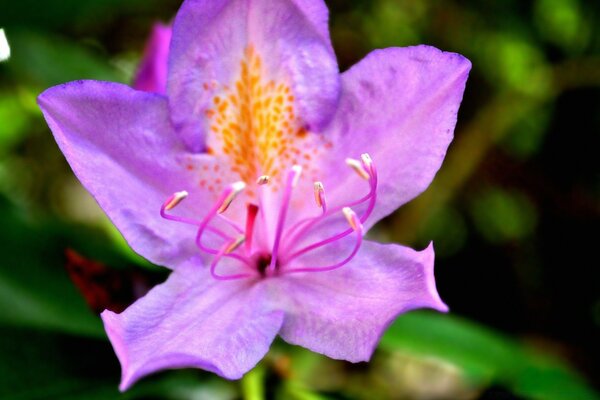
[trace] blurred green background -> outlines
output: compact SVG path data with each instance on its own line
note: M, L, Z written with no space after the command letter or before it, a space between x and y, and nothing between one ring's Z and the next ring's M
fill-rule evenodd
M49 86L79 78L130 82L151 26L157 20L170 21L180 4L179 0L0 0L0 28L5 28L13 56L0 65L0 333L0 399L198 399L596 399L595 385L600 385L600 288L598 266L600 87L600 2L577 0L494 1L458 0L330 0L332 39L343 71L375 48L425 43L468 56L473 65L454 140L443 168L427 192L378 225L373 237L422 248L434 239L437 256L436 272L439 291L453 311L448 315L417 311L401 317L386 333L372 363L355 365L334 361L277 341L266 359L240 382L229 382L200 371L171 371L148 377L124 395L118 394L119 366L95 313L108 304L117 309L125 306L144 288L165 279L167 273L134 256L69 170L35 104L35 96Z

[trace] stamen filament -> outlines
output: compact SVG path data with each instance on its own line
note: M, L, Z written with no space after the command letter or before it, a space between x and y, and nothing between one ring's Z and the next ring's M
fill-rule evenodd
M209 254L214 255L219 254L219 250L210 248L203 245L202 240L203 233L207 228L209 223L217 214L221 210L226 210L233 200L245 186L242 181L233 184L224 190L215 204L210 211L209 211L201 222L196 237L196 245L203 251ZM252 262L248 258L235 254L223 254L226 256L234 258L245 263L250 266L252 266ZM226 208L223 204L227 204Z
M281 208L279 214L273 247L271 255L271 261L268 269L271 273L275 271L276 267L281 238L285 224L286 217L290 202L293 188L297 186L302 170L302 166L294 165L288 175L287 181L283 196Z
M367 208L359 219L360 223L363 224L370 216L376 204L377 194L378 175L375 166L367 155L363 155L362 158L364 163L369 162L367 165L371 173L369 181L370 187L370 193L362 199L347 206L341 208L350 207L363 202L368 199L369 201ZM353 229L348 229L329 238L307 246L290 255L284 262L286 263L310 251L328 244L343 238L352 233ZM295 243L299 242L299 238L305 234L320 221L333 214L334 209L326 214L312 219L301 229L290 238L289 243ZM339 208L335 208L335 212L339 212Z
M242 234L244 233L244 229L240 227L237 223L233 221L229 218L222 214L217 214L219 218L226 222L226 223L234 229L237 233Z
M229 254L235 251L236 250L245 242L246 238L243 234L233 241L231 243L227 248L225 252L225 254Z
M222 246L214 258L211 264L210 268L210 272L213 278L217 280L225 281L241 279L251 277L252 275L247 273L230 275L220 275L216 273L216 268L222 258L227 255L227 250L231 247L234 242L229 242Z
M174 208L187 196L187 192L183 191L184 192L178 192L173 195L163 203L160 210L160 214L162 218L172 221L186 224L199 227L202 223L202 221L187 218L178 216L174 216L166 213L166 211ZM231 240L232 238L228 235L222 231L216 228L207 225L206 230L215 234L226 240ZM179 196L180 198L175 203L175 199ZM181 197L183 193L186 193L186 196Z
M283 273L318 272L325 272L337 269L349 263L357 254L362 244L364 229L354 211L347 207L343 211L352 229L357 235L355 245L350 255L340 262L328 266L316 267L306 267L285 269L281 272Z

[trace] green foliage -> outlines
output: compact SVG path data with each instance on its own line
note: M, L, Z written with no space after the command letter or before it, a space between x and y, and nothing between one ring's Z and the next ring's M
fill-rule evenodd
M69 81L81 79L93 79L119 81L121 77L103 60L101 55L78 43L66 40L57 35L37 33L33 31L14 30L9 32L11 41L12 55L10 62L6 66L16 81L27 82L40 90L55 85Z
M499 188L490 188L483 191L474 197L471 206L471 212L477 228L484 237L491 242L498 243L525 238L532 234L536 225L536 213L535 209L528 199L521 193L514 191L506 191Z
M3 228L0 232L0 254L4 254L0 273L0 307L4 310L0 315L0 323L26 327L33 327L93 337L105 337L98 317L93 315L67 275L64 252L67 247L82 244L88 248L96 236L89 232L75 226L65 226L54 222L36 226L24 223L23 218L3 203L2 211L3 217Z
M475 386L497 384L507 387L516 393L532 399L580 399L598 399L597 395L575 374L557 360L549 357L544 357L509 339L488 329L455 316L438 314L427 312L412 312L400 317L388 330L382 339L381 347L390 351L407 352L424 357L433 357L456 365Z

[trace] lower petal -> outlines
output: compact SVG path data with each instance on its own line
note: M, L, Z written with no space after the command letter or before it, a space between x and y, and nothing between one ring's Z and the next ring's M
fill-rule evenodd
M280 288L289 300L285 307L286 315L280 335L289 343L296 344L335 359L341 359L353 362L368 361L386 327L400 314L416 308L430 308L446 312L448 307L441 301L436 289L433 272L434 251L432 245L420 252L397 245L384 245L365 241L359 253L350 264L332 272L293 274L282 276ZM339 249L329 249L328 254L333 255L343 254L346 249L339 245ZM318 265L328 262L322 257L313 260ZM311 263L307 257L303 263Z
M173 272L167 282L156 287L122 313L116 314L108 310L101 313L105 328L122 366L122 378L120 389L125 390L141 377L163 369L194 367L207 370L229 379L239 379L265 356L282 323L283 313L275 310L268 305L265 285L249 280L223 282L211 279L207 267L190 263Z

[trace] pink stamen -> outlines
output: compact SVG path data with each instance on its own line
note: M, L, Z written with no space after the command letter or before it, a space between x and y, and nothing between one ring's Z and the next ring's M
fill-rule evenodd
M361 247L364 231L363 224L373 212L377 197L378 176L374 165L368 154L362 154L360 160L347 159L346 163L361 177L368 181L370 190L368 194L348 205L328 209L323 184L315 181L314 188L315 203L321 210L321 215L301 220L288 229L285 229L287 214L290 207L293 189L297 186L302 170L297 164L289 171L283 193L268 267L258 261L257 255L252 253L254 233L259 210L263 207L248 203L244 230L234 221L222 214L226 211L236 197L246 186L243 182L235 183L224 189L216 202L202 220L198 220L167 214L187 197L187 192L178 192L171 196L161 207L160 214L165 219L198 227L196 238L196 244L200 250L215 256L210 265L210 273L216 280L233 280L246 278L257 275L273 275L280 266L281 273L322 272L335 270L349 263L356 255ZM350 254L341 261L331 265L312 267L298 267L288 268L289 262L309 252L344 238L353 232L357 233L355 246ZM351 227L335 235L304 247L285 257L295 245L317 225L342 210ZM250 268L252 272L229 275L220 275L215 270L223 257L230 257ZM209 225L215 217L219 217L236 231L238 238L233 238L224 232ZM218 248L211 248L203 244L203 236L206 230L227 241ZM360 219L350 207L360 205L369 202ZM270 177L264 176L258 179L257 184L262 187L269 183ZM243 246L245 256L236 253ZM286 243L281 243L285 232ZM261 195L258 202L262 201Z
M227 243L220 248L213 260L210 267L210 272L213 278L217 280L225 281L241 279L251 277L252 275L248 273L237 274L231 275L220 275L216 273L216 268L222 258L227 255L226 253L229 248L235 244L235 239L234 241Z
M217 214L220 219L221 219L225 222L237 232L237 233L242 234L244 233L244 229L240 227L237 223L233 221L229 218L224 215L219 213L220 214Z
M198 248L207 253L213 255L219 254L219 250L207 247L202 243L202 239L204 232L207 228L210 221L219 213L225 211L232 201L235 194L244 188L238 183L231 185L224 190L217 201L201 222L196 237L196 244ZM250 266L252 266L252 262L248 258L235 254L223 254L223 256L234 258L245 263Z
M327 205L325 195L325 191L322 182L315 182L314 185L314 189L315 201L318 207L322 209L322 214L326 214L327 212Z
M369 178L370 192L364 197L346 206L337 207L323 215L307 220L306 225L292 236L288 242L293 245L312 228L318 223L322 221L336 212L338 212L346 207L352 207L369 200L367 208L359 219L362 225L368 219L372 212L376 203L377 195L378 176L374 165L371 160L363 155L362 160L362 164L365 168L367 173L369 173ZM293 253L284 260L284 264L308 252L343 238L352 233L353 229L346 229L346 230L329 238L307 246ZM295 225L291 230L293 230Z
M279 249L281 238L285 225L286 217L290 202L293 189L297 184L302 171L302 167L295 165L288 174L286 185L283 196L282 203L279 214L273 247L271 255L271 261L268 270L274 272L276 268Z
M167 214L167 210L168 211L172 209L182 201L181 194L182 192L178 192L173 195L166 200L161 207L160 212L161 217L167 220L186 224L199 227L202 223L201 221L173 215ZM219 229L210 226L206 226L206 230L215 234L226 240L231 240L232 238ZM177 200L176 200L178 196L181 197Z
M344 209L344 213L351 227L351 230L357 232L356 242L351 254L341 261L332 265L317 267L286 268L281 272L285 274L289 273L312 272L325 272L334 270L340 268L350 262L356 255L361 247L364 230L362 224L356 215L351 209L346 207Z

